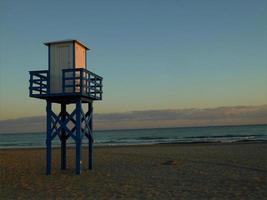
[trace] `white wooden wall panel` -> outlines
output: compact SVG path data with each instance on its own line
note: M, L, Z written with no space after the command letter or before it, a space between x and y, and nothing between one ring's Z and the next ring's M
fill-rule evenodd
M81 45L77 43L75 43L75 67L78 68L86 68L86 49Z
M73 68L73 43L69 42L70 43L52 44L51 43L50 50L50 92L53 93L61 93L62 91L62 69L68 69Z

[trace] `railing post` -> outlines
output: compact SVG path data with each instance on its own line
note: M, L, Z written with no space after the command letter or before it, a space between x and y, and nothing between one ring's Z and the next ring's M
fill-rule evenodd
M103 88L102 81L102 77L100 80L100 100L102 100L102 86Z
M63 68L62 73L62 92L65 93L65 72Z
M43 84L42 86L43 82L43 78L41 76L39 84L40 86L40 94L44 93L43 92L42 89L43 91Z
M86 94L89 95L90 95L90 73L91 72L87 71L86 76Z
M81 67L80 72L80 93L82 96L83 92L83 70Z
M30 92L30 96L32 96L33 92L32 94L33 90L32 92L33 88L32 90L33 84L33 76L31 72L29 72L30 74L30 90L29 88Z
M89 70L88 75L88 96L92 95L91 94L91 74Z
M50 94L50 71L48 71L50 70L46 71L47 77L47 94Z
M97 91L96 93L97 90L97 86L96 88L97 84L97 78L98 77L94 76L94 96L96 99L97 95Z
M76 85L76 72L75 68L72 72L73 77L72 75L73 81L73 93L75 93L76 87L75 83Z

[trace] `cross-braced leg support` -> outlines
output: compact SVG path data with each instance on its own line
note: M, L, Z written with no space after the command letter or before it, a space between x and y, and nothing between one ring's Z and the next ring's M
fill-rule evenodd
M46 140L47 150L47 160L46 173L51 174L52 147L52 141L57 135L61 142L61 169L65 170L67 165L66 160L66 143L68 138L71 137L75 142L75 156L76 174L81 174L81 155L82 139L85 134L88 140L88 169L92 169L93 163L93 109L92 102L88 103L88 110L85 114L82 108L82 104L81 100L77 100L75 104L75 109L69 114L66 109L67 105L61 102L61 110L58 115L53 112L52 107L52 102L47 101L47 136Z

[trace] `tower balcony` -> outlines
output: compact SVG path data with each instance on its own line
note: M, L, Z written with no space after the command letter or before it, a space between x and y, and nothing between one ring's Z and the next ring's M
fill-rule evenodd
M67 102L73 99L68 97L73 97L82 98L86 101L95 100L102 100L102 77L99 76L83 68L74 68L72 69L62 69L61 77L57 78L53 77L53 81L50 81L50 77L49 70L45 70L31 71L29 72L30 78L29 96L35 98L55 100L55 102L60 102L65 101Z

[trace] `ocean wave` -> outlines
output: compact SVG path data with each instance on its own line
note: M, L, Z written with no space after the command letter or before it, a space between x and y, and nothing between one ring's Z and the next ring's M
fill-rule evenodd
M253 134L247 135L243 134L245 135L239 135L230 134L226 135L217 135L211 136L213 135L207 136L189 136L184 138L223 138L221 137L226 138L241 137L262 137L263 135L263 137L266 135L262 134Z
M135 130L107 131L97 131L94 135L94 142L96 146L136 145L164 144L179 143L231 143L238 142L261 141L267 141L267 126L237 126L235 127L219 127L195 128L183 128L163 129ZM45 147L45 133L27 133L25 134L0 134L0 148L4 149L7 148L22 148ZM53 142L53 147L60 146L60 142L57 138ZM67 141L68 146L74 146L75 142L71 139ZM85 136L83 140L83 145L86 146L88 142Z

